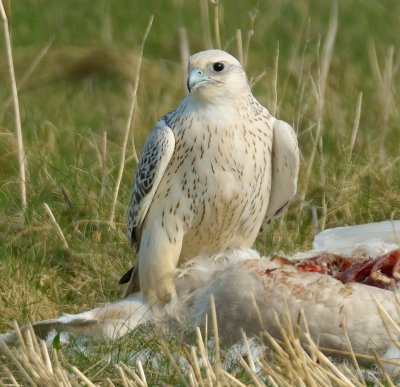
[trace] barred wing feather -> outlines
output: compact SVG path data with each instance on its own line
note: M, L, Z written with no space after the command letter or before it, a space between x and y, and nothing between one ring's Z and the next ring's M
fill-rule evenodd
M140 230L151 204L156 191L170 160L175 148L175 138L172 130L161 120L156 126L147 140L139 160L134 183L131 194L130 203L128 209L128 223L127 232L129 241L133 246L140 238Z

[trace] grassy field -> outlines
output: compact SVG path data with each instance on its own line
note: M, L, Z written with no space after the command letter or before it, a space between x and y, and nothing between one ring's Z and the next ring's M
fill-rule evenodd
M124 291L116 283L135 257L125 241L125 214L135 166L134 151L138 152L156 120L176 105L184 95L184 72L180 60L180 28L185 26L191 52L216 46L213 20L214 6L204 0L136 0L59 1L26 0L11 2L10 25L27 166L27 209L22 211L15 126L3 34L0 45L0 332L11 330L14 319L20 324L88 309L121 296ZM337 2L337 18L331 0L220 1L220 31L222 48L238 55L237 29L241 30L247 72L257 98L277 116L293 124L298 135L302 158L298 195L282 220L275 222L261 234L256 247L266 254L280 250L288 252L310 248L314 233L325 228L399 217L400 201L399 110L400 66L400 2L396 0L350 0ZM102 343L93 343L99 349L90 354L81 353L72 346L58 351L66 363L75 365L96 383L121 379L114 363L127 361L126 354L148 347L158 351L162 343L146 331L110 347ZM123 142L131 104L131 90L137 75L138 49L151 14L154 21L145 47L132 130L127 142L127 153L112 224L113 198L117 183ZM166 361L164 370L148 367L148 381L174 383L179 379L170 362ZM45 206L46 202L64 236L64 242ZM235 375L245 382L251 382L242 370ZM172 341L169 348L179 352L180 344ZM110 363L101 362L106 353L110 356Z

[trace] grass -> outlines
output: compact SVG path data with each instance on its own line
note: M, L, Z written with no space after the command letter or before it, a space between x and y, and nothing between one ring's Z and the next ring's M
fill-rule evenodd
M99 0L95 2L27 0L12 3L10 23L27 169L27 209L23 213L20 190L18 152L4 39L0 41L0 164L0 332L12 329L14 319L21 324L90 308L121 296L123 291L117 284L117 280L135 258L125 242L125 213L135 165L134 146L140 151L144 140L157 119L176 105L184 94L179 39L180 28L185 26L191 52L206 48L216 40L213 5L205 1L123 0ZM258 81L253 85L254 94L279 117L293 124L298 134L302 157L298 195L282 220L276 221L260 235L256 248L267 254L276 250L295 251L309 248L314 234L322 228L376 221L398 216L400 204L399 47L398 19L400 4L397 0L371 1L339 1L335 28L331 1L324 0L252 1L231 3L219 0L219 32L222 47L238 55L237 30L241 30L246 69L250 79ZM98 352L85 355L73 348L60 349L59 355L98 382L122 377L112 363L121 359L116 355L109 366L100 360L107 354L134 352L146 347L160 348L160 340L139 333L131 339L110 346L100 342ZM132 88L136 78L140 45L151 13L155 19L145 45L132 131L127 140L126 159L115 207L114 228L109 223L131 103ZM166 359L164 374L144 364L149 383L180 381L170 360ZM180 343L169 343L172 353L179 353ZM242 368L244 382L254 382Z

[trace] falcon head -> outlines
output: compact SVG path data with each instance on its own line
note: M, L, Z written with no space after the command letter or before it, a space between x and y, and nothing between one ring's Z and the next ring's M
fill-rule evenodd
M247 79L244 71L239 61L231 55L224 51L220 50L209 50L196 53L189 58L188 76L187 85L191 97L210 100L221 97L235 97L240 94L249 90Z

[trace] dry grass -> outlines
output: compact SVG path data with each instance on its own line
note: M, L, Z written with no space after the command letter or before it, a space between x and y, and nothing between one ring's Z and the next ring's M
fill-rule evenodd
M326 227L388 219L400 208L399 139L399 38L396 15L400 12L398 1L333 3L325 1L252 2L228 6L226 1L199 0L196 7L175 0L167 6L160 0L150 4L146 1L119 3L100 1L97 7L76 0L66 3L38 0L21 2L7 2L13 41L13 54L26 160L29 166L26 211L22 214L19 160L21 146L16 140L12 95L6 87L0 90L0 330L13 329L12 321L17 320L20 324L83 310L122 296L116 281L132 262L132 254L125 242L125 214L135 162L135 145L140 149L153 123L182 98L184 81L178 57L187 58L190 44L191 51L220 45L239 56L254 86L254 94L278 116L294 124L302 152L299 194L284 217L267 228L257 241L257 248L266 254L279 250L293 251L309 248L314 233ZM68 383L91 383L83 379L82 373L95 384L139 384L176 383L194 385L245 383L279 385L356 385L365 382L355 368L334 365L311 345L311 354L307 354L289 328L285 341L279 343L267 337L272 349L259 364L249 358L235 370L223 370L214 353L209 353L200 336L196 336L196 344L207 367L202 369L191 349L172 340L148 338L143 332L119 344L92 343L99 350L84 357L74 345L46 354L44 348L32 338L12 355L26 365L5 364L11 371L4 375L3 383L29 384L44 385L34 374L33 365L46 377L65 377ZM124 353L150 348L163 352L165 340L169 352L162 370L152 368L148 362L134 371L124 366ZM157 13L144 52L140 82L134 70L141 55L136 51L148 23L149 7ZM121 170L121 156L135 81L137 85L136 110L126 144L126 157ZM4 54L0 59L0 81L9 85L9 62ZM175 360L184 356L192 367L188 377ZM116 228L109 228L111 212ZM254 374L254 365L262 369Z
M300 342L298 328L293 326L287 321L283 322L281 331L282 339L278 341L265 332L264 339L268 349L261 358L253 356L250 343L243 333L243 355L238 357L237 362L233 367L224 361L226 354L218 345L218 331L214 317L213 324L214 339L212 348L204 339L200 331L196 330L196 346L184 345L172 352L171 346L162 338L160 344L169 362L173 383L188 386L202 386L225 385L243 386L249 383L258 386L338 386L342 387L365 386L369 383L380 385L378 377L382 376L388 385L395 385L393 380L381 367L379 371L364 373L349 363L336 364L320 351L317 344L306 334L308 351ZM0 372L2 384L17 386L25 385L40 386L75 386L83 384L90 386L113 386L121 384L125 386L148 386L148 378L141 360L137 359L134 365L121 362L111 362L111 376L103 376L97 372L93 373L93 367L109 368L109 357L105 356L92 366L81 371L64 356L63 350L49 349L44 342L36 337L32 328L21 332L15 323L15 328L19 338L19 347L12 349L3 344L0 345L0 353L5 362Z

